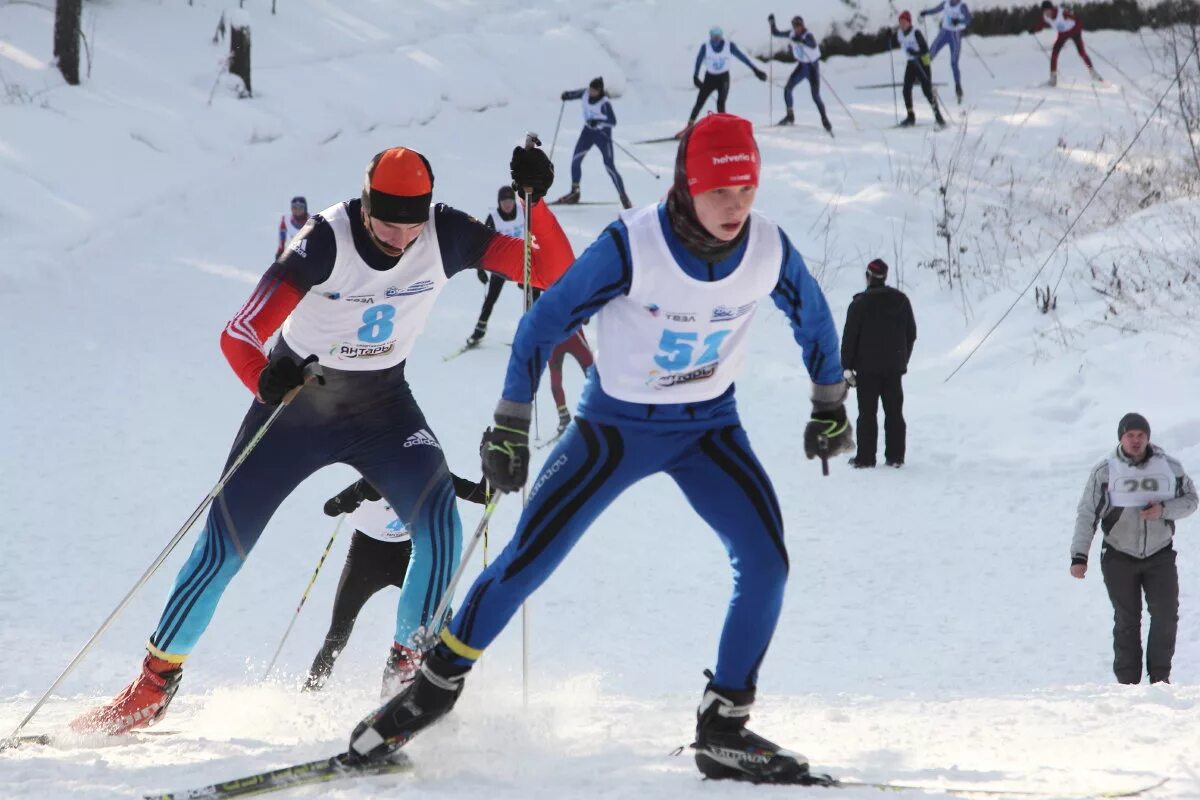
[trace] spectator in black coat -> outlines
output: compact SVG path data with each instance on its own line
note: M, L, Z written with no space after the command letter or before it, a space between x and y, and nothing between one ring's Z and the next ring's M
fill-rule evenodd
M866 267L867 289L855 296L848 309L841 345L841 359L850 384L856 387L859 412L857 453L850 463L857 468L875 467L878 434L877 417L879 403L882 398L885 417L885 458L888 466L901 467L905 460L906 426L902 411L903 401L902 376L906 371L916 338L916 325L910 302L904 293L886 285L888 265L880 259L875 259Z

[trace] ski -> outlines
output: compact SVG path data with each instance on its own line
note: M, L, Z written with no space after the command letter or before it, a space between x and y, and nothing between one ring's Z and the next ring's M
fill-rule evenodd
M943 795L969 795L1003 797L1052 798L1074 797L1080 800L1128 798L1141 796L1166 784L1170 778L1163 778L1155 782L1132 789L1089 792L1064 792L1060 790L989 789L964 786L926 786L907 784L833 779L831 783L823 784L832 788L872 788L884 791L919 791L935 793Z
M534 449L539 450L544 449L553 445L560 439L565 430L565 429L559 431L554 435L546 440L536 441L534 444Z
M200 788L167 793L143 795L148 800L222 800L226 798L244 797L264 794L284 789L350 778L407 772L412 769L412 762L401 753L386 761L352 761L348 752L336 756L242 777Z
M549 205L558 207L567 206L609 206L618 205L618 201L579 201L572 203L568 203L556 201L549 203Z
M443 361L447 362L454 359L472 349L474 349L479 346L480 342L477 342L473 344L469 343L464 345L457 350L443 356Z
M675 142L679 140L680 136L676 135L668 136L643 140L635 141L634 144L651 144L658 143Z
M48 746L53 745L72 745L97 740L94 735L89 738L89 734L77 734L66 739L48 733L20 735L0 743L0 750L20 747L30 745ZM180 731L172 730L143 730L135 731L104 738L115 740L131 740L135 741L143 737L152 736L168 736L177 735Z

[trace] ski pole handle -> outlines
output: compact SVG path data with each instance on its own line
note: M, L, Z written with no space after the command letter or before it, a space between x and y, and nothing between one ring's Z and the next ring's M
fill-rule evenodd
M829 441L827 437L823 435L818 438L818 455L821 461L823 476L829 476L829 463L828 461Z

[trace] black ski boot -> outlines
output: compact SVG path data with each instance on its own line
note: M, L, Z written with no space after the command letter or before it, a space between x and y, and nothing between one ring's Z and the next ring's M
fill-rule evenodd
M486 334L487 322L483 320L477 322L473 332L466 341L467 347L472 347L478 344Z
M399 694L359 723L351 735L349 751L360 758L373 761L387 758L421 731L441 718L452 709L463 689L466 673L471 668L452 664L440 657L434 651L429 654L413 682Z
M939 109L935 108L935 123L938 128L945 128L947 125L946 121Z
M627 210L632 208L633 206L629 198L626 194L622 192L619 196L620 202L623 208Z
M793 125L795 121L793 110L789 108L784 116L777 124L781 126L788 125Z
M907 114L907 117L899 123L898 127L906 128L907 127L914 127L916 123L916 120L914 111L910 109Z
M963 90L961 84L956 84L955 91L958 104L961 105L963 100L964 95Z
M811 774L806 756L784 749L747 729L746 725L756 690L733 690L717 687L712 682L712 673L705 671L710 678L697 713L696 741L692 744L698 769L708 779L729 779L772 784L827 785L833 781L828 776Z
M821 122L824 129L828 133L832 136L833 134L833 129L832 125L827 116L822 116Z
M580 201L581 195L579 184L573 183L570 191L566 194L555 200L552 204L576 204Z

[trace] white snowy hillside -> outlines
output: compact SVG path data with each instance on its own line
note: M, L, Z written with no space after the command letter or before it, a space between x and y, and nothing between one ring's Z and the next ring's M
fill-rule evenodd
M824 287L839 327L869 259L885 258L915 308L920 335L905 384L909 452L905 468L855 471L839 458L826 476L802 455L810 384L785 317L764 304L738 391L743 422L781 498L792 568L783 619L762 669L752 727L845 780L1037 791L1054 798L1133 789L1170 777L1152 798L1200 798L1200 515L1178 522L1181 619L1171 685L1116 686L1112 674L1112 609L1099 573L1098 543L1086 581L1067 574L1076 504L1091 467L1115 447L1117 419L1134 409L1150 419L1154 442L1200 474L1196 164L1178 125L1176 91L1147 122L1172 78L1159 33L1084 33L1104 83L1093 84L1072 46L1062 52L1058 88L1046 88L1051 35L972 39L962 58L965 102L955 105L946 51L932 65L952 124L939 132L918 90L916 130L898 130L891 90L855 88L893 81L889 55L823 62L824 94L836 139L822 132L805 83L796 89L796 127L775 128L789 65L773 65L774 93L736 62L728 109L754 121L765 167L757 207L783 227ZM539 132L558 169L552 197L566 191L581 109L558 98L601 74L614 97L618 167L637 206L659 201L671 182L675 145L634 143L678 131L696 98L689 72L712 24L752 55L766 50L765 14L805 13L817 34L850 15L849 4L692 1L345 0L245 0L252 27L253 98L238 99L239 80L219 72L229 41L212 44L219 18L235 1L105 0L83 6L91 75L69 88L52 63L53 0L0 0L0 509L0 738L13 729L213 486L251 397L222 357L217 338L273 259L279 222L292 195L305 195L313 212L359 194L365 164L382 148L404 145L426 154L436 175L435 198L483 218L508 180L508 156L527 130ZM522 705L522 630L518 617L482 660L452 716L408 746L416 771L291 791L290 798L736 798L801 791L701 782L690 757L668 754L688 742L729 597L730 569L722 547L665 476L636 485L608 510L528 606L529 706ZM197 532L187 537L24 732L60 734L56 744L0 751L0 798L126 798L199 786L344 751L352 727L375 706L395 618L395 589L369 601L324 693L297 691L324 634L350 535L339 534L269 682L261 678L334 526L321 505L358 476L335 466L306 481L281 507L218 608L157 737L71 738L65 722L110 697L137 674L148 637ZM478 437L492 419L521 306L517 290L505 289L482 347L445 362L473 329L484 289L469 272L448 285L408 364L408 379L455 472L478 478ZM555 208L578 254L616 217L616 194L595 150L583 162L582 199L612 204ZM489 558L506 543L520 510L508 501L491 524ZM1142 125L1145 130L1061 246L1056 246ZM863 0L872 25L885 25L899 5ZM554 431L553 403L543 380L540 434ZM1057 307L1041 313L1029 283L1049 288ZM567 389L573 403L584 380L568 362ZM848 788L845 800L879 796L873 789ZM469 534L479 506L459 506ZM965 367L945 380L1003 318Z

